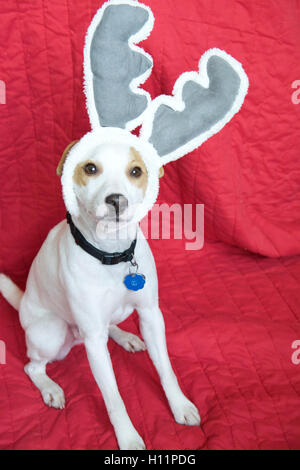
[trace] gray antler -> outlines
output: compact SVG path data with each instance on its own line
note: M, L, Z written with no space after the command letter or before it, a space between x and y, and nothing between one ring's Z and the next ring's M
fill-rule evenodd
M178 158L190 152L200 145L211 136L222 129L227 122L238 112L243 102L248 89L248 79L239 62L219 49L211 49L204 54L200 61L199 68L199 73L194 72L184 73L178 80L174 88L174 96L168 96L162 95L152 102L144 119L141 135L152 143L164 163Z
M122 128L133 129L139 124L139 118L147 107L150 98L148 93L138 88L150 75L153 64L152 57L134 44L147 37L152 29L154 20L151 10L147 7L132 0L111 0L100 9L95 16L88 30L84 55L85 89L87 100L87 105L92 128L109 126Z

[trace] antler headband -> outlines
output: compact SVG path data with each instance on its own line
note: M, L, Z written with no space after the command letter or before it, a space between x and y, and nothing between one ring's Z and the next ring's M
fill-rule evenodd
M211 49L205 52L199 62L199 72L185 72L178 79L174 87L173 96L162 95L151 101L150 95L139 87L150 76L153 65L152 57L136 44L147 38L153 28L154 18L150 8L134 0L110 0L104 4L94 17L87 33L84 51L84 74L87 105L92 131L82 138L79 143L72 148L64 169L62 180L65 200L68 210L72 213L76 213L77 207L70 176L79 157L81 145L90 145L103 142L124 142L134 146L141 152L146 164L150 183L146 193L143 208L140 212L138 218L142 218L155 202L158 190L158 171L161 166L185 155L198 147L210 137L221 130L240 109L248 90L248 79L240 63L220 49ZM142 125L139 138L129 132L139 125Z

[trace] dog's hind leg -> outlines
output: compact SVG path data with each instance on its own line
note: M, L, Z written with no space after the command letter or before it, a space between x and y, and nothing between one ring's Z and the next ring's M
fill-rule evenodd
M34 384L40 391L43 399L46 405L59 409L63 409L65 405L65 400L64 393L60 386L53 381L49 377L46 373L46 361L33 361L31 360L25 367L24 369L26 373L31 379Z
M137 336L129 332L124 331L115 325L111 325L109 328L109 336L118 344L128 351L131 352L143 351L146 350L146 346L144 342Z
M65 404L64 392L59 385L49 378L46 372L46 364L60 358L60 352L66 348L66 340L68 340L68 326L63 320L53 315L47 315L30 325L26 330L26 334L27 354L31 361L25 367L25 371L35 385L39 390L46 405L60 409L64 408Z

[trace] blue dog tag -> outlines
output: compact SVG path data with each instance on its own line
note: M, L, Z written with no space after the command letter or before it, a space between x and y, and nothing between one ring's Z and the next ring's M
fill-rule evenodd
M127 289L135 291L137 291L144 288L145 282L145 276L137 273L133 274L129 274L125 276L124 281L123 281Z

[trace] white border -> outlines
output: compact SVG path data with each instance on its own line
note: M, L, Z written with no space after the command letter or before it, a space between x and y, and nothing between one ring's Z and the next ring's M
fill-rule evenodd
M154 22L154 17L151 9L147 6L138 2L137 0L110 0L105 2L95 15L88 29L85 40L84 53L84 92L86 96L86 104L91 126L93 130L103 126L100 125L99 118L95 105L93 83L93 74L91 69L90 56L90 48L95 31L101 21L106 8L112 5L130 5L136 7L144 8L148 13L148 20L138 32L130 37L128 42L129 48L133 51L141 53L150 60L151 65L147 71L132 80L129 86L130 89L133 93L146 96L147 100L147 107L151 99L150 94L144 90L139 88L140 85L144 83L151 74L153 66L153 61L152 56L136 45L136 44L146 39L150 34L153 28ZM144 112L136 118L126 123L126 129L130 131L136 128L136 127L142 122L146 109Z
M184 111L185 105L182 96L183 87L187 81L191 80L206 88L209 88L209 78L207 72L207 64L209 59L213 56L219 56L232 66L239 76L241 81L239 90L231 108L224 117L208 130L172 152L161 157L161 165L177 159L191 152L213 135L220 131L232 118L240 109L248 92L249 82L248 78L241 64L235 59L224 51L216 48L213 48L206 51L199 60L199 72L185 72L176 81L173 91L173 96L169 95L160 95L149 104L147 111L144 115L144 119L140 133L141 138L148 141L151 138L154 118L157 110L161 105L166 105L176 111Z

